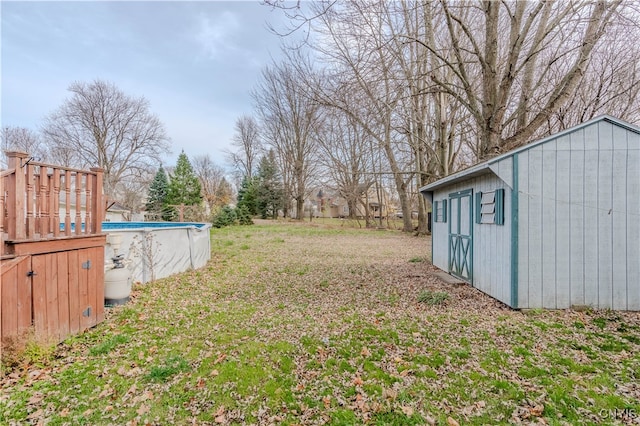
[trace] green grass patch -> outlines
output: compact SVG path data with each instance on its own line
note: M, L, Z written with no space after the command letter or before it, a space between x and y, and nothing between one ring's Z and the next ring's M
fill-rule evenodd
M89 354L93 356L103 355L108 353L112 351L116 346L121 345L128 342L129 338L126 336L121 334L117 334L108 338L107 340L89 349Z
M169 356L161 365L152 366L147 376L148 380L152 381L161 382L167 381L171 377L179 373L185 372L190 369L189 364L184 358L178 355Z
M426 304L430 306L436 306L442 304L449 299L449 294L445 292L429 291L431 290L423 290L418 296L418 302Z

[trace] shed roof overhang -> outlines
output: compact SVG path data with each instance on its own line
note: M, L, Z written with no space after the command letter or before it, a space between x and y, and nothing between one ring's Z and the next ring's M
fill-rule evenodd
M511 187L513 178L500 172L497 166L498 163L513 156L518 153L532 148L545 143L551 140L576 131L601 121L606 121L615 125L640 134L640 128L611 116L607 115L602 115L588 121L528 144L467 168L438 180L420 188L419 191L429 198L434 191L450 184L489 173L492 173L504 180L506 184Z

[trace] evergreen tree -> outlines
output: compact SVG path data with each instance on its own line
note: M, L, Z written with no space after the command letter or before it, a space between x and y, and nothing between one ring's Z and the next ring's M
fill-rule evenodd
M156 215L164 220L171 220L171 215L167 208L167 198L169 186L167 175L163 167L160 166L149 188L147 201L145 205L145 210Z
M258 215L257 194L257 180L255 177L251 178L245 177L242 182L241 186L238 191L237 202L237 208L245 208L248 215L253 216Z
M256 191L258 211L263 219L269 218L276 219L279 211L282 208L284 195L283 185L279 173L275 157L274 151L270 150L268 155L262 157L259 163L257 181L257 191Z
M189 206L201 204L202 198L201 184L194 172L190 162L186 154L182 151L178 158L174 172L170 177L167 200L169 205L178 205L183 204Z

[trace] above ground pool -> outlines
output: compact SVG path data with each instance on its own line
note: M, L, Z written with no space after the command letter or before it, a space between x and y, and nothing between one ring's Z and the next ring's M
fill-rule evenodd
M112 258L116 255L123 254L126 267L132 272L132 281L144 283L191 269L195 269L205 266L210 257L210 238L209 231L212 224L198 223L154 222L102 222L102 232L107 234L107 244L105 248L105 268L113 267Z

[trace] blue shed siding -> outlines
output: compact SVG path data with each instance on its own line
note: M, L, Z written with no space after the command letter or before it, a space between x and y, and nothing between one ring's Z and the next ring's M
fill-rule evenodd
M578 305L587 305L596 308L640 310L640 275L638 269L640 246L640 209L637 201L640 194L640 137L637 133L605 121L601 121L520 152L518 177L520 189L518 239L518 308L567 308Z
M473 286L499 300L507 304L511 304L511 257L510 253L511 231L511 217L509 213L511 208L511 189L500 179L491 173L448 186L444 190L434 191L433 200L439 202L447 198L450 193L472 189L475 195L478 191L487 192L505 188L504 206L505 216L505 225L485 224L478 224L472 221L473 231ZM448 272L448 223L433 223L432 235L433 251L433 264Z
M516 308L549 308L562 309L584 305L599 309L640 310L640 129L611 117L603 116L474 166L422 188L423 192L442 198L455 191L470 189L475 193L505 188L505 225L499 226L473 223L474 257L473 286ZM447 270L447 229L435 228L433 233L434 265Z

